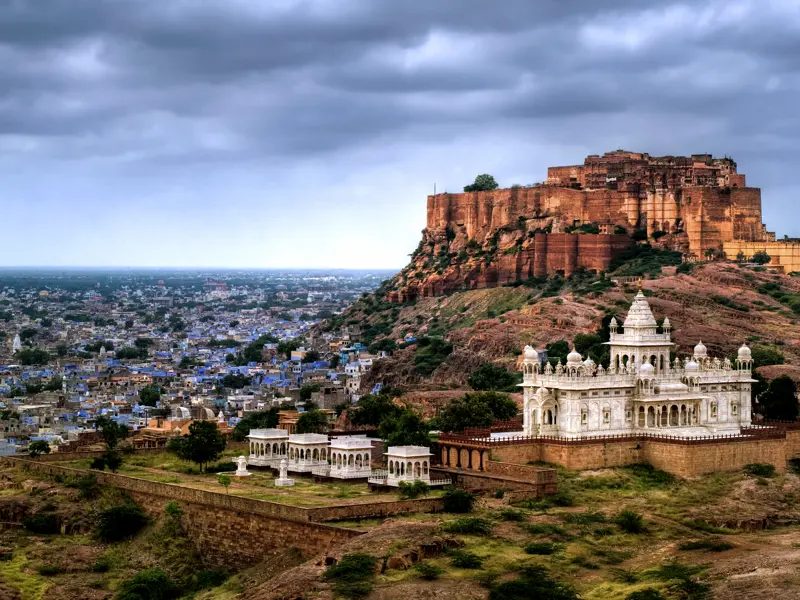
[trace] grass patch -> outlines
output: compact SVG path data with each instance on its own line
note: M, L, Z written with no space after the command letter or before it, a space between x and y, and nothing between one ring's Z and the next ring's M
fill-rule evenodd
M27 560L23 554L15 554L10 561L0 562L0 580L18 591L22 600L41 600L46 590L50 587L50 583L37 574L29 574L27 567Z

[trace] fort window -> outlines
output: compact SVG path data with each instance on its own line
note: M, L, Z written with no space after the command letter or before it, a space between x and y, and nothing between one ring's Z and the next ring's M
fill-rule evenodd
M715 402L710 404L710 412L711 418L716 418L717 416L717 405Z
M733 416L737 416L738 414L738 405L734 403L732 403L731 408L731 412Z
M588 422L588 411L582 409L581 414L581 424L585 426Z
M603 422L607 425L610 421L610 410L606 409L604 409L603 414Z

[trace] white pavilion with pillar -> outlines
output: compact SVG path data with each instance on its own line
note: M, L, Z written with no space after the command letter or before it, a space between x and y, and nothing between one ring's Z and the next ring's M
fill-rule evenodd
M371 456L373 441L365 436L342 436L333 438L329 445L330 463L313 468L313 474L342 479L367 479L371 473Z
M288 457L289 435L287 431L282 429L268 428L263 429L251 429L248 436L250 451L248 463L250 465L274 468L279 468L281 459L285 459Z
M311 473L315 467L317 467L328 464L329 447L330 442L327 435L321 434L306 433L304 434L293 434L289 435L288 446L288 471L293 472L304 472Z

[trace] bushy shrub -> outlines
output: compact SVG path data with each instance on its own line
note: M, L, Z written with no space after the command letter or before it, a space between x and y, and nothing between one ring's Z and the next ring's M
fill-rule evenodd
M401 500L410 499L415 499L419 497L427 495L429 493L430 489L429 485L425 482L421 480L417 480L413 482L407 482L401 481L399 485L399 491L398 496Z
M33 533L42 534L56 534L60 532L60 527L58 519L55 514L47 513L41 513L22 518L22 524L25 529Z
M450 488L445 491L443 497L444 511L450 513L468 513L472 511L477 497L469 491L458 488Z
M595 511L584 511L586 512L572 513L559 513L557 516L567 523L586 525L586 524L603 523L607 521L606 517L603 513Z
M442 527L446 532L453 533L479 535L489 535L492 531L492 523L486 519L478 517L465 517L445 522Z
M504 521L521 522L526 520L528 516L526 512L518 509L508 508L503 508L498 513L498 517Z
M53 576L61 574L65 572L65 568L60 565L56 565L46 564L44 565L40 565L37 569L38 574L44 576Z
M154 568L141 571L132 578L123 582L120 586L116 596L116 600L171 600L180 596L181 592L166 572L159 568Z
M95 476L91 474L73 480L68 486L79 490L79 498L85 500L90 500L95 498L100 494L101 488Z
M336 594L348 598L363 598L371 593L377 561L375 557L365 554L347 554L337 563L328 567L322 577L333 582L333 589Z
M90 469L97 470L101 471L105 470L106 466L106 462L104 456L100 456L93 458L90 464Z
M774 477L776 469L774 465L762 463L753 463L745 465L744 470L747 474L759 477Z
M528 600L532 599L551 600L578 600L576 592L566 585L560 583L551 578L547 570L540 566L532 565L524 568L519 578L501 583L492 587L489 594L489 600Z
M133 536L141 530L148 522L147 516L139 506L131 502L101 511L98 517L96 535L102 542L116 542Z
M637 534L642 533L646 530L643 516L639 513L631 510L622 510L616 517L614 521L621 529L627 533Z
M450 552L450 558L451 564L455 567L465 569L481 569L484 559L481 557L471 552L464 550L454 550Z
M428 580L434 580L439 578L444 572L442 568L429 563L419 562L414 567L420 576L422 578Z
M90 566L89 571L97 573L105 573L109 571L111 567L110 561L104 557L100 557Z
M697 550L703 550L711 552L722 552L734 548L734 545L726 541L718 539L705 539L701 540L694 540L685 542L680 545L679 549L684 551Z
M417 347L414 353L413 360L416 372L421 375L426 377L431 375L446 359L451 353L453 349L453 345L441 338L437 337L422 337L417 340Z
M550 542L533 542L528 544L524 547L524 551L529 554L536 555L550 555L556 552L557 547L554 543Z

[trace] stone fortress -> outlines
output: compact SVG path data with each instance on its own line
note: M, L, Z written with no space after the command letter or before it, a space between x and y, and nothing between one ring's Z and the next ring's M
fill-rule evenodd
M440 295L454 290L493 287L515 281L562 272L567 276L579 268L607 271L614 258L633 243L632 235L658 238L670 248L682 251L688 259L703 260L711 251L733 259L742 251L748 257L763 249L785 273L800 270L800 243L777 241L762 222L761 189L748 187L734 160L701 153L687 157L653 157L648 154L620 150L587 157L582 165L549 167L546 181L529 186L468 193L444 193L427 196L427 224L419 247L408 267L401 272L396 290L388 296L393 301Z
M530 436L544 435L572 437L652 431L687 437L721 434L741 434L742 428L751 426L751 406L752 362L750 349L744 345L739 349L735 365L728 359L710 358L702 342L698 343L690 360L671 359L670 321L665 319L661 334L646 298L640 290L633 302L619 334L616 319L611 320L610 352L611 364L607 370L573 350L568 356L566 366L559 362L555 368L548 362L542 369L537 351L528 345L524 348L522 365L524 398L523 419L524 434Z

